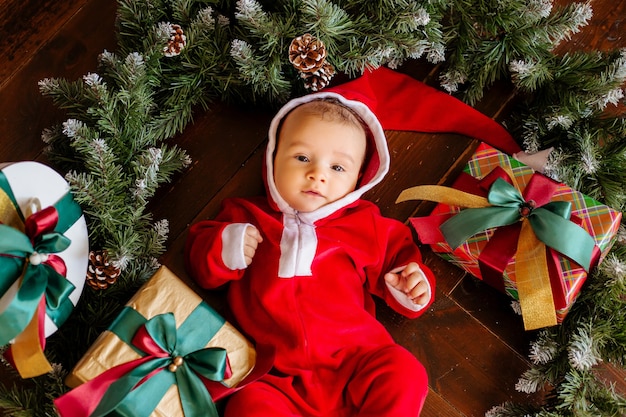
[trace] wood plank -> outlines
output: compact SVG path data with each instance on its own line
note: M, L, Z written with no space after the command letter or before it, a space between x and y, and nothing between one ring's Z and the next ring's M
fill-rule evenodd
M626 372L623 368L619 368L617 364L611 363L605 363L600 366L596 367L594 370L600 381L601 381L608 386L613 386L616 392L626 398Z
M529 351L530 343L536 339L537 331L525 331L521 317L515 313L511 306L512 299L506 295L501 293L468 273L449 296L462 308L507 345L526 358Z
M241 197L262 195L264 191L263 182L260 173L262 168L265 145L265 140L246 161L241 163L241 167L225 185L215 194L195 217L187 220L190 225L202 220L214 218L219 211L222 201L226 198L234 196L241 196ZM208 291L199 287L188 275L185 269L184 250L188 229L186 228L175 235L170 235L171 240L168 246L168 251L161 257L160 262L165 265L199 294L211 306L222 313L227 314L224 292L219 290L215 291Z
M72 80L81 78L84 74L97 69L97 57L105 48L114 49L115 45L114 23L116 4L108 0L93 0L86 4L46 43L44 48L37 51L27 65L22 66L9 83L3 84L0 93L3 98L0 102L0 131L2 135L0 142L0 162L41 159L41 151L44 145L41 140L41 131L63 121L63 113L54 107L50 100L44 99L39 92L37 82L44 78L61 77ZM47 26L47 22L40 22L42 26Z
M460 412L455 408L443 397L436 392L429 388L429 392L425 402L424 406L420 415L422 417L456 417L460 416Z
M626 1L596 0L591 0L590 4L593 10L593 16L588 25L584 27L577 33L572 35L571 39L559 45L555 50L556 53L561 54L567 51L593 51L597 50L604 51L617 50L626 46L626 35L624 30L626 11ZM572 2L569 0L555 0L555 6L562 6Z
M0 5L0 33L4 34L0 38L0 54L3 58L3 64L0 68L0 88L12 81L13 74L26 65L39 49L45 47L49 39L53 38L56 32L67 23L75 13L83 7L89 0L66 1L46 0L1 0Z

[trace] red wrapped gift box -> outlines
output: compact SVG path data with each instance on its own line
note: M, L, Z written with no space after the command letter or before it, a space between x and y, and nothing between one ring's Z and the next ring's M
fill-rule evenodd
M570 223L575 224L592 238L591 265L599 263L611 248L621 220L621 212L616 211L562 184L556 183L509 156L485 144L481 144L468 163L460 177L453 183L453 188L483 199L488 195L497 178L502 178L512 184L523 195L535 192L533 200L543 200L536 206L560 204L567 202L571 204L571 216L567 216ZM434 252L515 299L519 300L516 260L523 258L518 251L520 222L500 227L493 227L473 234L454 249L446 240L440 228L443 223L456 216L466 207L439 203L428 217L412 218L411 222L417 232L420 241L430 245ZM573 304L588 274L587 269L561 253L548 247L546 254L546 265L549 282L548 288L555 313L555 324L561 322ZM423 193L419 198L446 202L454 191L448 189L442 192L442 199L431 198ZM533 210L536 203L530 199L520 205L519 212ZM542 327L552 324L533 324L527 318L522 307L526 329ZM571 241L559 227L552 235ZM533 241L526 246L532 251L538 245ZM398 200L415 199L406 195ZM573 246L584 246L576 241ZM536 186L537 182L543 184L543 188ZM534 254L529 260L534 261Z

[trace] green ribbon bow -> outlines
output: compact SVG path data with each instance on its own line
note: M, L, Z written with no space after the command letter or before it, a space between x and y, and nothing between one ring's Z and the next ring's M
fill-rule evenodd
M116 334L144 357L137 360L138 366L130 365L131 369L112 383L109 387L91 416L104 416L113 411L118 415L130 417L149 417L171 385L177 385L185 417L199 417L203 416L218 417L217 409L207 389L198 375L213 381L222 382L227 370L227 351L222 348L196 348L205 345L223 324L224 320L205 304L201 303L191 314L177 331L175 319L172 313L159 314L148 320L131 308L127 306L111 328ZM142 328L141 322L145 322L145 335L140 332L133 335L131 340L130 329ZM176 363L176 367L172 370L171 365ZM148 348L152 343L156 348Z
M588 272L591 266L593 250L596 242L583 228L569 221L571 213L571 203L563 201L551 202L539 207L534 207L532 200L526 201L518 190L502 178L498 178L492 185L488 194L488 201L492 206L481 208L469 208L463 210L442 224L440 228L450 246L455 249L474 234L491 228L509 225L527 218L537 238L548 246L573 260L580 265Z
M46 298L46 311L49 316L58 326L65 321L71 312L73 306L68 296L76 287L49 264L28 262L35 253L51 254L61 252L70 245L70 240L58 232L45 233L36 237L34 246L27 235L11 227L0 224L0 268L3 272L0 276L0 288L8 288L23 271L23 280L15 296L7 308L0 316L0 346L7 344L24 330L36 312L41 299L44 294Z

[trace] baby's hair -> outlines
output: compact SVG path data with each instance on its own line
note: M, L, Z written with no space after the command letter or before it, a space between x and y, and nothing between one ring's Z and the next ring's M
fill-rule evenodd
M291 112L297 109L302 108L310 114L317 115L326 120L339 122L359 128L365 133L366 138L367 148L371 148L372 134L368 125L356 111L344 104L336 98L332 97L324 97L304 103L290 110L282 119L279 124L276 135L277 142L282 129L282 125Z
M312 114L318 115L323 119L345 123L359 128L363 130L367 137L371 134L368 126L361 117L360 115L337 99L332 97L324 97L326 98L317 99L303 104L300 106L306 106L306 111Z

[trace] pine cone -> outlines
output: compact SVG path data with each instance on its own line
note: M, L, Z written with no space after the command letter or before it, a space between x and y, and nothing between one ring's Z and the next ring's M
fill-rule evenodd
M179 55L182 50L186 45L186 37L181 26L177 24L170 24L171 31L167 46L164 47L163 52L165 56L170 57Z
M90 251L88 267L86 277L87 284L95 290L105 290L110 286L116 283L120 273L120 269L109 262L107 252L103 250L99 251Z
M319 70L312 73L301 73L301 77L304 79L304 83L305 87L315 92L319 91L327 86L332 78L335 74L334 68L330 63L325 63Z
M313 73L321 69L325 62L326 54L326 50L322 41L307 33L292 40L289 50L289 60L297 70L303 73Z

